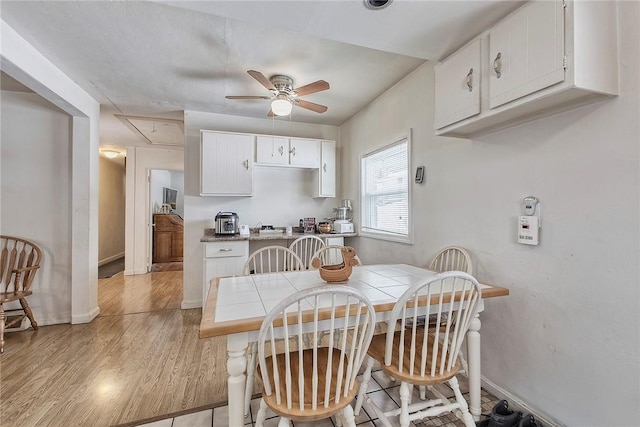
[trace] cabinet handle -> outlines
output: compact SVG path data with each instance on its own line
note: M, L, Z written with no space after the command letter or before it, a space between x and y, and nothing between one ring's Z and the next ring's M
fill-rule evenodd
M243 162L243 163L246 170L249 170L249 161L248 159Z
M222 248L218 250L221 252L230 252L233 250L230 248Z
M501 57L501 52L498 52L497 56L496 57L493 62L493 68L495 72L498 79L501 78L501 64L502 66Z
M282 145L278 148L280 149L278 150L281 156L282 156L284 151L284 147Z
M471 68L468 73L466 77L466 84L470 93L473 89L473 79L472 81L473 68Z
M294 156L296 155L296 150L294 146L292 149L288 152Z
M325 162L323 165L323 171L326 172L327 170L327 166Z

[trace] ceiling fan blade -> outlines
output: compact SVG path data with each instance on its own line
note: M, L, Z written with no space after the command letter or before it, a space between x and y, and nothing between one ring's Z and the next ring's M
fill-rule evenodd
M329 83L323 80L318 80L318 81L311 83L296 89L295 90L298 96L302 96L313 93L326 90L330 88Z
M270 117L274 117L275 115L272 110L271 108L268 112L267 116Z
M249 70L246 72L260 83L266 88L271 91L278 91L275 87L263 74L258 71L253 70Z
M295 104L300 107L319 113L323 113L327 111L328 107L318 104L307 101L301 100L295 100Z
M227 96L224 98L229 99L271 99L271 97L267 96Z

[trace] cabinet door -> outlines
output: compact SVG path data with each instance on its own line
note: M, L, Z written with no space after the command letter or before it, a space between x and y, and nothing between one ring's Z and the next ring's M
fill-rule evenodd
M253 153L255 137L250 135L212 132L202 132L201 151L201 195L252 195L253 189Z
M563 81L565 76L564 69L564 8L561 0L553 1L532 1L500 23L489 34L489 53L490 57L489 72L489 107L493 108Z
M172 261L172 232L160 231L155 230L154 234L153 251L153 255L152 262L157 263L168 262Z
M289 164L294 166L318 168L320 164L320 149L318 140L303 139L291 138L290 141L289 160Z
M335 141L321 141L321 164L319 172L319 184L317 197L335 197L336 189L336 156Z
M268 164L285 165L289 163L289 139L281 137L257 136L256 143L256 163Z
M481 41L477 39L448 58L435 68L435 107L434 128L439 129L480 113Z
M240 257L214 258L205 258L204 278L203 289L203 305L202 303L203 310L208 295L211 284L211 280L216 277L223 277L228 276L241 275L243 267L247 260L247 256Z

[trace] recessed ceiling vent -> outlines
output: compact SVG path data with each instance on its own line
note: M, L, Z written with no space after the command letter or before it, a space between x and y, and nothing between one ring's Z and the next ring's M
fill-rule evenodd
M114 115L120 120L130 129L140 137L146 143L150 145L167 146L184 146L184 124L182 120L147 117L118 115Z
M391 2L391 0L364 0L364 3L367 8L377 10L382 9L388 6Z

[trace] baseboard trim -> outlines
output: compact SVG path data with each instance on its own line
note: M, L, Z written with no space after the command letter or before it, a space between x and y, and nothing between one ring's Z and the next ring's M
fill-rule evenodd
M186 309L201 308L202 306L202 301L198 300L199 301L187 301L183 300L181 304L181 309Z
M90 322L98 316L100 312L100 308L97 306L87 313L85 313L78 315L72 315L71 318L71 323L73 324L77 324L88 323Z
M484 376L482 376L481 383L482 381L482 386L485 390L499 399L506 399L509 403L509 408L521 411L525 414L531 414L546 427L564 427L564 424L560 423L536 408L534 408L512 393L491 381Z
M124 258L125 254L125 252L121 252L121 253L108 257L98 262L98 266L100 267L113 261L117 260L121 258Z

